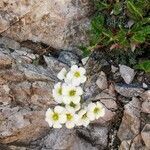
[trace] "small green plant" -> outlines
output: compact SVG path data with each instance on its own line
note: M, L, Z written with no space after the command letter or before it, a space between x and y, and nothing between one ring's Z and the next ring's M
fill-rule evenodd
M136 62L133 58L132 55L132 51L134 55L135 53L135 57L136 59L136 54L138 55L140 54L136 51L143 50L143 49L140 45L144 43L149 43L148 42L150 38L150 16L149 18L150 1L148 0L116 0L112 1L104 0L94 0L95 7L97 11L91 22L90 37L90 42L88 47L82 47L83 52L87 54L88 55L92 50L100 45L100 46L104 46L108 47L108 50L113 51L111 50L117 49L119 50L121 55L125 52L126 56L128 57L132 57L128 60L132 59L131 64L135 64Z
M139 64L134 67L137 69L142 70L147 73L150 73L150 60L144 60L146 61L139 62Z

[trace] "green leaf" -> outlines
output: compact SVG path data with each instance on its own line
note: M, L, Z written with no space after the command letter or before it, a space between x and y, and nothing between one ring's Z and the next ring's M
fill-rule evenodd
M139 7L137 8L134 4L134 3L130 1L132 0L128 0L127 3L127 8L128 10L133 16L135 18L138 20L143 19L143 17L141 11Z
M116 15L120 14L121 10L122 12L122 7L121 3L117 2L114 6L113 11L114 15Z
M144 36L143 32L137 32L137 34L136 32L134 36L132 36L131 41L138 43L143 43L145 40L145 34Z
M99 11L106 9L108 9L110 6L108 3L99 1L100 0L95 0L94 3L96 7Z
M150 60L146 60L139 63L139 64L134 67L137 69L139 69L145 71L146 73L150 73Z
M83 46L79 46L79 47L82 51L83 53L83 57L85 57L89 56L91 51L86 47L82 45Z

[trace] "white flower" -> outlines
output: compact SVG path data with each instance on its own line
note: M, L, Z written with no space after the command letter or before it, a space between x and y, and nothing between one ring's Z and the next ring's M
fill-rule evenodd
M81 109L78 114L79 119L78 120L78 125L77 123L78 126L82 125L86 127L89 125L90 121L90 120L87 115L87 110L85 109Z
M63 96L63 102L66 104L70 104L71 101L76 104L78 104L80 102L81 96L83 93L83 91L81 87L77 87L70 85L67 85L63 86L63 94L62 92Z
M58 73L57 78L61 80L65 79L65 78L67 74L67 70L65 68L61 68L63 69Z
M99 102L95 102L97 103L91 103L89 104L87 109L88 109L87 117L88 116L90 120L91 121L92 121L99 118L99 117L103 117L105 114L105 109L101 103Z
M71 101L70 103L66 105L66 109L69 111L74 112L78 111L80 108L80 103L76 104L75 103Z
M74 113L76 112L74 112L66 111L66 116L67 120L66 118L66 124L65 124L68 129L70 129L74 127L78 121L78 115Z
M53 110L49 108L46 112L46 118L45 119L48 123L50 127L57 128L61 128L63 123L67 122L66 121L65 109L64 108L60 106L57 106L53 109L55 110Z
M65 81L66 83L70 83L74 85L75 86L79 86L80 84L85 82L86 80L86 75L85 77L86 70L82 67L78 67L77 65L73 65L71 68L70 72L66 75Z
M55 84L53 91L52 90L53 96L54 98L57 103L62 103L62 92L63 88L60 82L56 83L58 84Z

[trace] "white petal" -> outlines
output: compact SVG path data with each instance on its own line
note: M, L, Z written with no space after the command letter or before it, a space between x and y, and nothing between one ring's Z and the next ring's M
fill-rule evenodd
M76 96L70 101L73 101L74 104L79 104L80 102L81 97L80 96Z
M77 93L78 95L82 95L83 93L83 91L81 87L77 87Z
M89 111L93 111L95 109L96 105L95 103L90 103L87 108Z
M54 112L56 112L60 114L64 112L65 111L64 107L58 106L57 105L54 109Z
M81 126L82 124L82 120L80 118L76 123L77 126Z
M62 99L62 97L57 98L59 97L54 97L55 101L60 104L63 102Z
M98 108L102 109L100 108L103 108L103 105L99 102L96 102L96 106L97 104Z
M54 123L53 126L53 128L61 128L63 126L59 123Z
M63 99L63 103L66 104L70 104L71 101L70 97L66 96L64 96Z
M67 73L66 69L64 68L58 73L57 77L58 79L63 80L65 77Z
M105 108L102 108L100 112L100 117L103 117L105 114Z
M52 128L53 124L50 120L46 118L45 120L49 125L50 128L51 126Z
M95 120L95 117L94 113L89 111L88 113L87 111L87 116L89 119L91 121Z
M50 115L53 113L52 109L48 108L46 112L46 117L52 116Z
M67 118L66 119L66 114L64 114L60 115L60 117L59 122L63 124L66 122Z
M87 79L86 76L82 75L84 76L81 76L80 81L81 79L81 83L84 83L86 80Z
M83 67L79 67L79 72L80 70L81 74L85 74L86 72L86 71Z
M82 117L86 112L86 110L85 109L81 109L78 114L78 115L81 119Z
M81 84L80 77L79 79L77 78L78 79L74 78L72 80L72 85L77 86L79 86Z
M90 121L89 120L85 120L83 123L83 126L87 127L89 125Z
M58 83L54 85L54 87L55 89L61 87L61 82L58 82Z
M71 80L73 77L73 73L72 72L68 72L67 76L66 74L66 79Z
M75 124L79 121L79 116L76 114L74 114L74 119L73 120Z
M72 122L67 122L66 125L67 128L70 129L74 127L76 125Z
M73 65L71 68L71 72L72 70L73 72L77 70L78 68L78 66L77 65Z

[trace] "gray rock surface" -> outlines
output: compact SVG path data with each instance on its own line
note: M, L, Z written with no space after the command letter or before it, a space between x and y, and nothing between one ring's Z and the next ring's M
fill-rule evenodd
M133 81L135 74L134 69L133 69L129 67L124 65L120 65L119 68L120 73L122 78L124 79L125 83L129 84Z
M108 87L106 75L105 73L101 71L100 74L99 78L97 79L96 83L101 90L103 90L107 88Z
M150 124L146 124L141 133L142 138L144 142L148 149L149 147L150 149Z
M42 0L36 1L38 0L24 0L20 1L16 0L11 1L9 0L0 0L0 7L1 10L0 15L0 32L3 36L7 36L18 41L23 41L30 40L34 42L42 42L51 46L57 49L66 49L75 50L80 42L86 44L88 40L88 37L86 32L89 28L90 22L89 17L92 12L92 2L88 0L83 0L85 1L79 0ZM15 48L18 48L17 44Z
M118 135L119 139L122 141L127 140L125 141L131 140L137 135L140 133L140 112L141 104L139 99L133 97L131 102L130 102L126 105L125 106L124 116L123 117L122 122L119 128Z
M123 150L149 150L149 107L150 93L141 87L130 85L122 85L114 83L110 80L108 71L110 67L106 61L101 61L101 53L98 53L96 57L93 54L88 60L85 67L87 71L87 82L83 85L84 91L84 100L88 103L90 100L94 102L99 101L104 105L106 112L104 117L94 121L86 128L84 127L80 127L69 130L65 128L59 129L55 129L49 128L48 124L44 121L45 112L48 107L52 107L56 104L53 100L52 91L54 83L58 81L56 75L64 66L67 70L72 61L77 63L79 61L77 57L64 57L70 63L66 63L62 61L50 54L42 55L37 54L34 50L22 46L17 42L11 40L9 45L9 39L7 38L6 42L1 42L0 47L0 124L0 149L5 150L46 150L53 149L82 150L114 150L118 149ZM101 70L107 75L102 77L102 86L98 86L96 82L101 76ZM17 46L10 44L15 42ZM103 87L107 81L107 87ZM122 103L125 99L126 103Z

